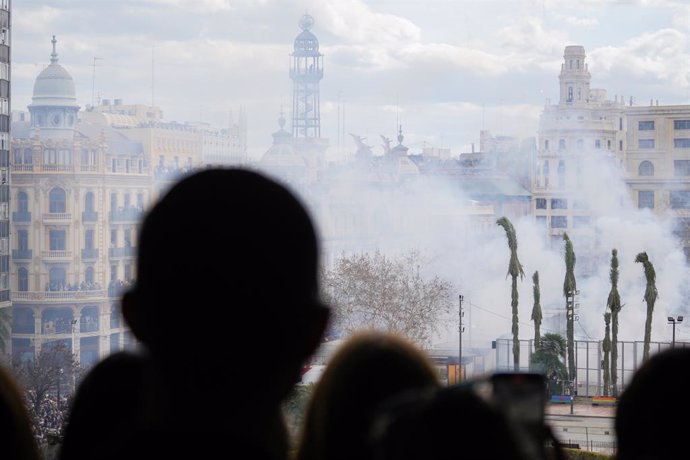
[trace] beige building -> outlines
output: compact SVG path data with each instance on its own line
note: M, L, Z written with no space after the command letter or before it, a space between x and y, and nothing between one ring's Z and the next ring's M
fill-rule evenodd
M687 246L689 242L687 226L690 208L690 105L660 106L652 101L649 106L633 106L631 99L627 104L622 96L609 100L605 90L589 88L591 79L583 46L566 46L559 76L560 96L557 104L547 104L542 114L539 127L536 165L533 186L533 210L537 220L560 245L563 232L578 234L584 237L591 236L592 210L583 193L583 187L586 179L583 165L585 155L595 153L599 162L605 162L621 170L636 207L653 209L660 214L670 211L677 215L680 230Z
M11 178L11 228L13 236L11 269L13 309L12 353L30 356L54 342L63 341L73 350L83 364L90 364L116 350L132 345L132 339L119 314L119 294L134 277L137 228L142 211L151 199L151 172L141 143L127 138L115 129L78 120L79 112L72 77L58 62L55 37L51 62L36 78L30 112L30 121L25 118L13 124Z

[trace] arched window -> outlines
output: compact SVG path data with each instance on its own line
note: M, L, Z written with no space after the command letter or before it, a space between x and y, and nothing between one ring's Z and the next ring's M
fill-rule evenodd
M19 192L17 196L17 208L18 212L23 213L29 212L28 211L28 196L26 192Z
M49 213L66 213L66 195L64 190L57 187L52 189L49 193Z
M83 209L87 212L93 212L94 210L94 196L92 192L87 192L85 196L85 209Z
M638 170L638 175L641 176L654 176L654 166L652 162L645 160L640 163Z
M18 270L18 291L24 292L28 291L28 282L29 278L28 271L26 268L22 267L21 266Z
M567 102L572 102L573 100L573 89L572 87L568 87L567 94Z

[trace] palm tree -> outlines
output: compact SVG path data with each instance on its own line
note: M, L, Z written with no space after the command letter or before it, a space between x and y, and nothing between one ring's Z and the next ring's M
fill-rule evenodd
M524 273L523 268L519 260L517 254L517 237L513 226L509 219L505 216L498 219L496 223L504 229L506 233L508 245L510 252L510 259L507 276L510 275L512 279L511 297L512 317L513 350L514 364L514 370L519 372L519 356L520 348L518 336L518 299L517 278L524 279Z
M649 260L646 252L641 252L636 257L635 262L643 264L646 281L646 288L644 296L644 300L647 304L647 310L645 326L643 356L643 361L647 360L649 356L649 352L651 337L652 316L655 302L658 297L658 292L655 283L655 271L653 265Z
M576 280L574 274L574 268L576 261L572 243L567 234L563 233L563 238L565 242L565 259L566 271L563 288L563 294L566 298L567 328L567 347L569 379L574 382L576 374L574 348L574 296L576 289ZM569 301L573 304L569 307Z
M539 349L540 341L540 327L543 317L540 302L540 296L539 275L538 271L535 271L532 278L533 280L533 291L534 303L531 315L531 319L533 320L535 329L534 343L536 352Z
M611 312L604 312L605 326L605 336L602 345L602 349L604 354L603 363L603 367L604 373L603 377L604 383L604 389L603 396L609 396L610 375L609 362L609 356L611 349L610 328Z
M540 340L538 348L532 356L530 368L534 372L541 372L546 376L549 386L551 394L562 394L562 387L556 392L553 384L567 379L568 374L567 369L564 363L566 356L566 341L560 334L552 333L546 333Z
M611 288L607 302L607 308L611 313L611 331L612 335L611 350L610 375L612 388L612 396L617 397L618 395L617 379L618 343L618 315L622 307L621 301L617 286L619 274L618 267L619 266L617 253L617 249L612 249L611 264L610 272Z

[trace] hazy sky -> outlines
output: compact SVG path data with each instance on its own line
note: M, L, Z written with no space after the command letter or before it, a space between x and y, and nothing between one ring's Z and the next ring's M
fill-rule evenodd
M248 113L249 154L257 158L270 146L282 105L289 121L292 85L288 75L289 59L300 18L306 11L316 19L313 31L319 39L324 58L325 75L321 84L322 136L330 139L330 154L338 151L338 132L356 133L381 152L380 134L395 138L397 119L403 126L406 145L418 152L423 146L450 147L455 154L478 142L480 128L499 134L533 137L544 100L558 98L558 74L565 45L580 44L586 48L593 87L607 89L610 98L621 94L643 105L656 98L660 104L690 104L690 2L681 0L248 0L23 0L13 2L13 110L27 110L35 77L49 62L52 34L57 36L60 62L75 79L78 101L82 108L99 97L161 106L167 120L209 122L218 127L227 125L231 113L243 105ZM338 94L344 102L344 126L339 127ZM354 143L346 133L340 150L354 151Z

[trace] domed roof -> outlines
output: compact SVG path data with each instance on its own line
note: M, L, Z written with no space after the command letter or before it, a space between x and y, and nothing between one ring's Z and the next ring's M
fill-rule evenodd
M74 81L68 71L58 63L58 59L55 45L57 41L53 35L53 51L51 55L51 62L37 77L34 84L32 103L29 107L48 106L77 107Z
M317 38L310 30L314 23L313 17L307 14L306 14L300 19L299 26L302 31L294 40L294 55L317 56L319 55L319 43Z

